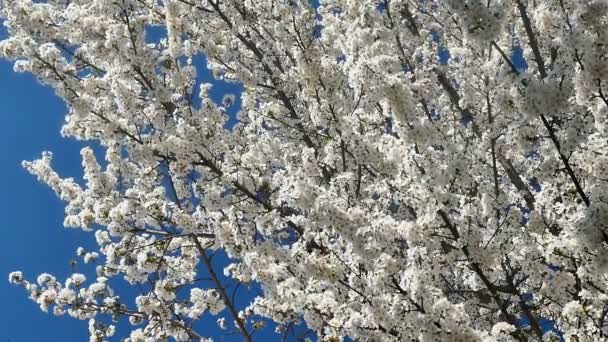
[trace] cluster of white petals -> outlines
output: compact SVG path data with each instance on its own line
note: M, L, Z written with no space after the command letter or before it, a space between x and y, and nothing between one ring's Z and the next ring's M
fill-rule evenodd
M53 189L65 204L65 226L92 232L99 248L92 250L78 249L76 255L96 273L74 274L63 281L44 273L31 283L19 272L10 273L9 282L23 287L42 310L88 320L91 341L106 341L117 333L114 321L126 316L133 328L123 334L129 342L205 340L214 333L195 329L203 315L216 315L217 329L252 342L269 319L276 323L277 338L294 336L293 327L303 324L321 341L527 341L575 336L579 342L608 339L608 2L601 0L528 1L524 0L328 0L319 1L231 0L0 0L0 16L10 35L0 43L0 58L15 60L14 70L33 74L65 101L69 109L62 135L103 146L105 157L89 147L82 149L83 183L59 175L52 169L52 153L44 152L39 160L22 163L27 170ZM211 99L212 85L201 79L207 67L216 79L243 87L239 98L228 93L217 103ZM263 291L246 305L235 303L235 292L259 283ZM113 281L125 281L140 291L135 300L113 289ZM231 261L222 269L213 257L224 252ZM236 125L229 116L239 104ZM548 319L556 329L546 332Z

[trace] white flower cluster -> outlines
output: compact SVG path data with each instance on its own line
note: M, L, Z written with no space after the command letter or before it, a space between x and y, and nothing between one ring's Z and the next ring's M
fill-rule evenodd
M275 320L278 334L293 336L299 323L311 329L295 339L383 341L525 341L546 339L544 319L551 319L563 335L599 341L607 334L608 240L608 7L605 1L357 0L313 1L236 0L0 1L0 17L10 36L0 42L0 58L15 60L14 70L32 73L65 101L69 110L62 131L64 136L97 143L103 149L82 148L83 182L61 177L52 167L52 154L44 151L40 159L23 163L24 168L50 187L66 204L64 225L94 234L97 248L77 248L72 275L62 282L47 273L30 282L21 272L10 272L8 281L24 288L41 310L88 320L91 341L103 341L120 334L132 342L207 340L197 321L213 316L223 334L237 333L248 342ZM240 82L241 98L227 93L217 104L217 90L201 76L209 73L222 82ZM110 285L123 280L138 290L135 300ZM256 283L263 289L248 303L237 300ZM132 326L122 333L108 321L126 317ZM236 125L228 115L240 104Z
M504 23L502 21L507 14L503 5L503 1L495 1L490 4L480 0L450 0L445 2L458 14L463 26L464 36L477 43L489 43L496 39L502 32Z

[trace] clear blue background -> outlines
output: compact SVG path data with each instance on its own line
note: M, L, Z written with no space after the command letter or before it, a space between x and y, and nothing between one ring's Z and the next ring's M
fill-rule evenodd
M52 341L84 341L88 339L86 322L44 314L35 303L29 301L23 288L9 284L7 277L9 272L16 269L23 270L28 278L33 279L40 273L49 272L64 278L71 270L69 262L75 255L75 249L86 241L90 245L93 241L92 236L77 230L63 228L63 205L49 188L39 183L21 167L21 161L38 158L43 150L55 151L55 166L62 175L80 177L82 173L79 153L81 146L78 142L62 138L58 133L66 111L62 102L54 95L53 91L38 84L31 75L13 73L12 63L0 61L0 113L2 121L0 164L0 188L4 193L0 198L1 214L3 218L1 226L4 243L0 251L0 294L3 303L0 313L2 325L0 337L4 341L20 342L44 339Z

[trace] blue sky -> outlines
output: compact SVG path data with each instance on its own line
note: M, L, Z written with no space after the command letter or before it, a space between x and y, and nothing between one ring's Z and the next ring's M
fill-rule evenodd
M2 226L4 246L0 250L0 292L3 304L0 313L3 328L0 331L0 340L13 342L34 341L39 339L80 341L87 339L87 323L63 317L59 318L42 313L36 304L28 300L25 291L21 288L10 285L7 281L8 272L18 269L23 270L29 278L34 279L39 273L49 272L64 278L70 271L69 261L74 257L75 249L84 242L94 243L93 237L81 231L63 228L63 205L47 187L39 183L21 167L21 160L38 158L43 150L55 151L55 166L63 175L82 176L79 153L81 146L78 142L61 138L59 131L66 109L62 102L54 95L53 91L38 84L32 76L25 74L14 74L11 62L0 61L0 90L2 125L0 137L0 143L3 148L0 154L0 187L5 193L0 198L0 206L4 220Z

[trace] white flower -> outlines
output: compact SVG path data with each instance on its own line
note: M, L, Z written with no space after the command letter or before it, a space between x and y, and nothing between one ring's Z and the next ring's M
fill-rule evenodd
M514 326L506 322L499 322L492 327L491 333L493 336L497 336L505 334L509 334L517 330L518 329Z
M99 246L102 246L110 242L111 240L108 232L107 231L97 230L95 233L95 235L96 241Z
M99 256L99 254L95 252L89 252L84 255L84 262L87 263L96 261Z
M129 337L129 342L147 342L146 336L145 335L141 329L137 329L133 331L132 331Z
M64 1L0 0L0 16L8 36L0 42L0 55L48 86L65 102L67 110L61 133L82 143L82 180L63 177L52 167L53 153L43 152L39 159L22 163L27 171L51 188L65 204L64 226L82 229L95 236L96 245L77 240L78 271L94 277L91 283L79 272L60 281L48 273L29 283L20 272L9 273L9 282L22 285L29 297L43 309L89 321L91 340L98 342L115 333L108 320L126 315L135 327L124 327L129 341L192 341L188 327L200 325L204 315L215 316L220 330L257 329L272 319L286 332L299 321L320 335L310 339L378 341L393 340L508 340L516 327L529 338L534 330L507 324L504 316L522 316L521 307L508 301L509 292L532 293L532 310L536 318L555 320L564 335L601 340L596 317L605 310L608 262L605 239L608 228L608 0L569 0L562 7L554 1L460 0L430 1L272 1L132 1ZM517 287L498 294L506 305L492 299L492 285Z
M13 69L16 72L24 72L31 71L32 65L33 64L29 61L25 60L19 60L15 61Z
M236 98L234 94L226 94L222 99L222 106L226 108L228 108L232 106L235 102Z
M37 300L38 304L39 304L42 311L47 312L50 305L54 304L57 297L57 292L53 289L47 289L41 293Z
M197 288L193 288L191 292L190 300L193 304L188 315L192 318L197 318L201 316L205 311L209 310L214 315L218 313L226 307L219 297L219 294L213 289L208 290L204 290Z
M141 316L137 315L130 315L129 318L129 323L132 325L137 325L142 323L143 319Z
M562 314L566 317L570 318L574 318L576 317L584 311L582 305L577 301L571 301L564 305L564 306L562 310Z
M78 273L74 273L70 278L72 282L75 286L79 286L83 284L86 280L86 277L82 274Z
M23 275L21 271L15 271L10 273L8 278L10 283L13 284L22 284L23 280Z
M227 329L226 320L224 317L222 317L217 320L218 327L219 326L222 330L226 330Z
M65 314L66 310L62 307L58 306L54 306L53 309L53 314L56 316L60 316Z
M89 286L89 290L93 292L94 293L98 293L102 292L105 288L105 283L95 282Z
M111 308L115 307L118 303L118 298L116 297L106 297L104 300L104 305L105 305L110 308Z
M69 304L76 298L76 294L75 291L69 288L64 288L59 291L57 298L60 303L65 304Z
M39 275L37 279L37 283L41 286L43 286L47 284L48 283L53 283L56 281L54 276L51 275L47 273L43 273Z

